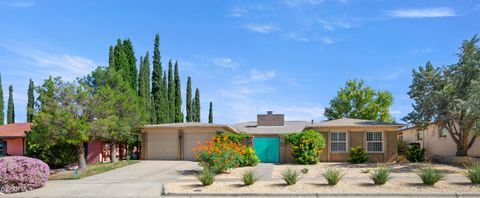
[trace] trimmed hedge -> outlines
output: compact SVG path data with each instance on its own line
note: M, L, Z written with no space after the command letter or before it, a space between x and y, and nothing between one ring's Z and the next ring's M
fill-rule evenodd
M4 157L0 158L0 192L5 193L11 193L22 192L32 190L38 188L43 187L47 181L50 173L50 170L47 164L40 160L32 158L20 156L12 156L10 157Z

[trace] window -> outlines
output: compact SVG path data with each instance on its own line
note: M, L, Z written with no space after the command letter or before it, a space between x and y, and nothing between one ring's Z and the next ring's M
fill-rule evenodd
M346 152L347 150L347 133L345 132L331 132L331 152Z
M6 153L5 152L6 146L6 142L4 142L0 140L0 157L6 156L5 155Z
M367 132L366 142L367 148L367 152L383 152L383 132Z
M439 134L439 138L446 138L448 133L448 129L444 128L443 126L441 129L440 127Z
M423 140L423 131L417 131L416 136L417 141L419 141Z

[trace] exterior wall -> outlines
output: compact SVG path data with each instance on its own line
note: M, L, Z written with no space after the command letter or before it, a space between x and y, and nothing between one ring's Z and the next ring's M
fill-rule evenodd
M7 142L7 144L6 153L11 156L20 156L24 155L24 146L26 146L26 142L25 139L22 145L22 138L16 138L14 139L5 139L7 140L3 140Z
M93 141L88 143L88 151L86 159L88 164L90 164L104 161L104 143L100 141Z

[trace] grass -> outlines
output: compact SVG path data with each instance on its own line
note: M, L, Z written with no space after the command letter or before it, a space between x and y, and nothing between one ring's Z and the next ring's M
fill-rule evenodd
M202 172L201 172L197 175L197 179L201 182L203 186L208 186L212 184L215 180L215 173L210 170L210 168L206 167L204 167Z
M370 176L372 180L373 180L376 185L382 185L386 183L390 178L390 172L388 168L383 166L382 166L378 168L374 170L374 171Z
M480 164L476 164L467 168L464 173L466 177L470 180L472 184L480 184Z
M289 168L281 172L281 176L283 180L288 184L286 185L292 185L296 184L299 179L300 181L300 173L297 171L291 168Z
M90 165L88 165L86 170L83 170L79 171L78 176L74 176L72 171L66 171L53 174L49 176L49 180L70 180L79 179L106 172L133 164L140 162L137 160L122 160L124 161L119 161L115 163L98 163Z
M427 166L427 167L420 169L419 173L418 174L421 179L425 185L433 185L444 178L445 175L441 173L437 170L431 167L432 166Z
M326 169L324 173L322 175L327 181L328 185L336 185L341 179L344 175L340 170L336 169L332 169L328 168L330 169Z
M254 184L258 179L259 178L255 177L254 172L253 170L249 170L247 171L242 175L242 179L245 186L248 186Z

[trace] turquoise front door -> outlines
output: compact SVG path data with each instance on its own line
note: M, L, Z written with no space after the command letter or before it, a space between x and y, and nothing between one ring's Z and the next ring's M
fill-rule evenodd
M279 160L279 155L280 139L278 138L270 138L254 137L254 148L257 155L259 157L261 162L270 163L279 163L280 159Z

